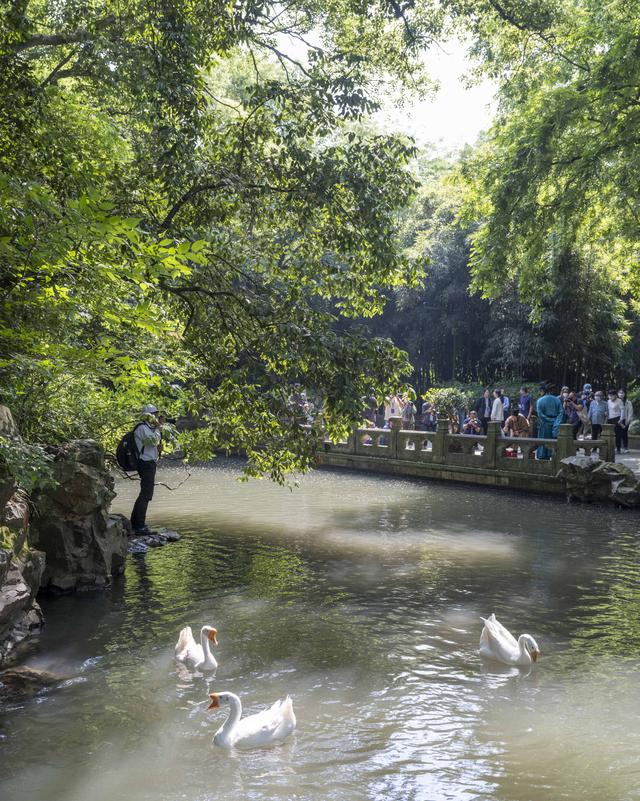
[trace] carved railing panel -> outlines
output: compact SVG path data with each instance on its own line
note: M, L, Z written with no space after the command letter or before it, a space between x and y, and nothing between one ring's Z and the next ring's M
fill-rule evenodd
M532 473L540 473L554 475L556 471L555 458L558 442L554 439L513 438L501 438L497 444L497 460L496 465L498 469ZM548 455L549 458L539 459L538 454L539 448L541 454Z
M415 430L416 431L401 431L397 432L397 458L415 461L432 461L433 440L437 434L434 433Z
M386 429L367 428L365 429L359 429L355 432L356 442L356 453L360 455L375 456L390 458L392 436L392 432Z
M597 440L580 440L576 442L576 455L583 455L604 460L607 461L611 459L608 452L609 450L609 443L604 440L601 439Z
M559 439L507 438L501 435L497 425L491 424L488 436L447 433L445 426L436 432L409 430L366 428L355 429L347 441L332 443L325 438L324 450L329 452L348 453L384 459L462 466L474 469L486 469L538 475L556 475L560 459L576 453L593 454L603 459L610 458L611 434L598 440L572 441L570 426L561 426ZM550 458L538 458L543 453Z
M449 434L445 440L445 464L453 464L476 468L482 466L486 442L486 437L481 435Z

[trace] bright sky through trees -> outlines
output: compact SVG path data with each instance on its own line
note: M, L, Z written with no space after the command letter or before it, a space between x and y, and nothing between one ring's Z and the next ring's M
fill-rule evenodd
M437 90L425 99L406 97L406 86L401 89L405 97L402 107L396 106L397 96L387 102L375 118L389 131L401 131L415 138L418 145L431 144L444 151L458 150L466 144L474 144L480 132L489 128L493 118L495 107L494 96L497 87L489 80L470 83L469 79L473 66L467 55L467 45L456 40L451 40L440 46L433 46L425 55L424 61L429 76L438 83Z

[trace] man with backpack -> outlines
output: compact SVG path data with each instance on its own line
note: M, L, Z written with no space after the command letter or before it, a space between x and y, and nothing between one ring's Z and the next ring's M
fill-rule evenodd
M140 477L140 491L133 508L131 516L131 523L134 533L138 535L148 535L154 533L146 524L147 507L153 497L157 464L160 455L161 437L161 426L156 416L158 412L157 407L152 404L147 404L143 410L141 421L136 425L133 431L137 461L137 471Z

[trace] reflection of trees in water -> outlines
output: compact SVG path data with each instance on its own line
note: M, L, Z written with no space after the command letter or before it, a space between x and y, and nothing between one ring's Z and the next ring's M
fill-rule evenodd
M605 552L600 555L592 582L580 588L582 592L572 614L573 633L572 644L593 654L636 658L640 648L640 564L638 558L638 536L630 534L620 534L611 539Z
M284 547L264 546L258 541L256 550L251 554L245 577L248 593L259 598L280 598L290 604L302 594L311 580L311 571L299 555Z
M611 514L594 513L596 532L592 537L581 521L582 508L568 531L553 530L558 504L551 505L550 523L541 524L547 505L536 501L537 520L527 519L512 505L513 523L496 523L497 531L513 530L513 536L475 530L465 514L465 524L453 521L420 531L406 528L406 505L417 501L413 497L373 504L373 508L336 509L331 521L337 528L281 532L280 526L225 526L225 530L186 532L182 542L148 554L142 560L128 560L125 598L126 618L118 637L133 646L167 640L167 629L176 634L181 625L221 624L231 613L252 642L250 648L257 662L280 658L299 647L295 637L322 660L334 659L336 641L344 645L344 662L359 661L358 627L350 624L359 616L386 619L425 613L457 602L468 608L470 616L508 609L517 621L536 621L540 631L552 631L556 639L600 640L588 647L605 648L601 627L616 627L605 635L623 653L627 643L640 644L640 596L633 538L615 535L603 556L603 526L615 534L624 518ZM205 621L208 609L224 610L220 620ZM229 598L242 599L237 605L230 604ZM380 531L381 515L387 530Z

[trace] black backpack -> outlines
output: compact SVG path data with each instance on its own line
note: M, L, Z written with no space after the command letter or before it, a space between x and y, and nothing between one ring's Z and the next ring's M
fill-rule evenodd
M121 469L127 472L137 471L140 455L135 440L135 432L142 423L138 423L133 429L125 434L121 439L116 449L116 460Z

